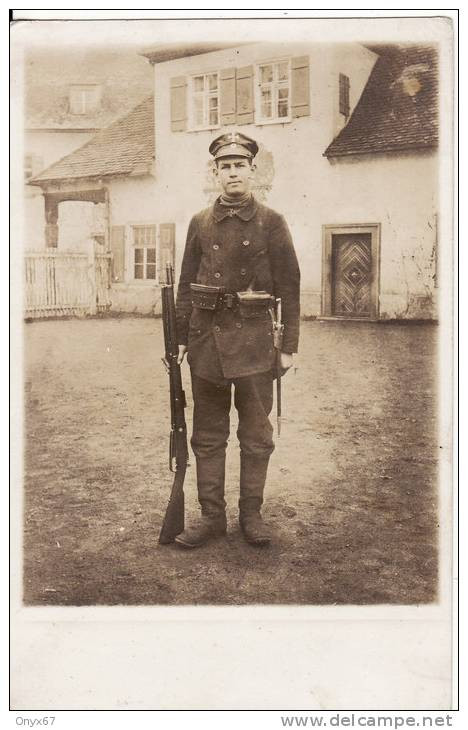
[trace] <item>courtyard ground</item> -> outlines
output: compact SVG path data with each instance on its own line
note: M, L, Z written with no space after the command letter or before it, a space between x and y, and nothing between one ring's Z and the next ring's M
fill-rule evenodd
M167 467L169 426L168 381L162 364L163 344L161 320L142 318L37 321L25 324L25 375L24 602L29 605L282 604L415 604L437 599L437 504L436 359L437 327L430 324L380 324L320 321L302 322L298 369L283 378L283 425L269 473L264 515L274 531L272 547L262 550L245 544L237 524L238 456L235 432L237 417L233 409L227 469L228 535L194 551L158 544L158 534L173 481ZM188 468L185 485L187 521L198 513L193 465ZM192 408L187 364L183 364L189 432Z

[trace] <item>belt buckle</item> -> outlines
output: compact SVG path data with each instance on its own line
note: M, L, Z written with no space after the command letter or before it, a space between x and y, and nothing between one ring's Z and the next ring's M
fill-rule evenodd
M228 293L224 295L224 303L226 308L231 309L233 308L234 299L234 295L230 293Z

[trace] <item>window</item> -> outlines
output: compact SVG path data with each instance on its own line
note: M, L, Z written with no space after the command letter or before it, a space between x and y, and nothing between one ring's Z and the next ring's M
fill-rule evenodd
M219 126L219 77L217 71L216 73L202 74L193 76L191 80L191 129L200 129L211 128Z
M101 87L98 85L74 85L70 87L69 94L69 106L71 114L81 115L97 111L99 109L101 101Z
M134 280L156 280L156 226L152 225L133 226L133 231L134 245L133 252Z
M341 114L345 116L346 120L349 116L350 112L350 103L349 98L350 82L349 77L345 75L340 73L339 76L339 110Z
M258 90L257 99L257 123L272 121L288 121L290 118L290 62L287 60L258 65L257 70L257 86Z

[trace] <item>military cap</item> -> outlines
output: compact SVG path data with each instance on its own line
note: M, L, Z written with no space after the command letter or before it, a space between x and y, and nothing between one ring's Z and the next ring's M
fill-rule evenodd
M231 132L218 137L209 145L209 151L213 156L215 160L225 157L231 156L240 157L246 157L250 159L254 158L258 151L258 145L254 140L243 134L238 132Z

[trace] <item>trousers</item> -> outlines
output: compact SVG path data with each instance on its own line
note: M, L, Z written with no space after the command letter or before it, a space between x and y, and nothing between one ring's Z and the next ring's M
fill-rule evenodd
M255 375L236 379L218 384L199 377L192 372L192 390L194 405L191 445L196 458L198 496L203 514L213 516L224 514L225 506L224 494L225 480L225 454L230 431L230 416L233 388L234 392L234 404L238 413L239 422L237 432L240 446L241 458L239 506L241 511L258 511L263 501L263 494L269 458L274 449L272 426L269 419L273 404L273 379L271 370Z

